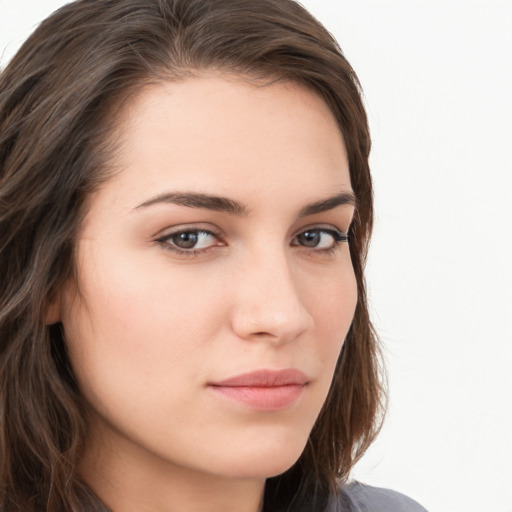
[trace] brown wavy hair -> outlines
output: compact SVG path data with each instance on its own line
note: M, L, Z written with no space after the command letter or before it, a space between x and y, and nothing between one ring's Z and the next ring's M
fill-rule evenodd
M369 319L363 271L373 219L372 186L368 163L370 137L358 79L330 33L294 0L80 0L64 6L42 23L0 74L0 509L5 512L103 510L75 472L87 432L83 399L71 369L59 324L45 326L47 308L64 281L74 272L75 236L85 214L87 197L115 171L110 164L115 153L116 111L146 84L184 79L211 68L268 83L277 80L290 80L311 89L323 98L335 115L347 147L352 185L357 198L357 213L350 232L350 250L358 287L358 300L355 315L338 363L329 394L300 460L284 474L267 480L264 504L265 512L324 510L326 501L375 437L382 417L384 397L378 343Z

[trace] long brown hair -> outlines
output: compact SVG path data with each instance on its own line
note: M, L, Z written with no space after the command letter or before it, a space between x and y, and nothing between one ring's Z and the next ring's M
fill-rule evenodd
M301 84L320 94L335 115L347 147L352 185L358 201L356 217L350 231L350 249L358 287L358 301L354 319L341 354L329 394L300 460L284 474L267 480L264 511L323 510L328 496L347 477L353 464L365 451L378 430L383 409L383 395L378 345L369 319L363 271L373 217L372 186L368 163L370 137L358 79L332 36L294 0L79 0L60 9L38 27L0 76L0 510L59 511L102 510L74 472L87 433L83 401L70 366L59 324L45 326L45 315L51 299L74 270L74 243L89 194L113 173L108 164L115 150L115 110L148 82L178 80L210 68L268 82L285 79Z

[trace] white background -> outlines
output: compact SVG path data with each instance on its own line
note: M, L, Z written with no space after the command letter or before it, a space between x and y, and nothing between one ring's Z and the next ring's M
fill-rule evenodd
M354 477L370 484L394 488L414 497L432 512L512 512L512 262L512 0L304 0L304 4L335 35L363 83L374 141L372 162L376 191L377 221L367 274L374 320L386 348L391 394L389 414L381 436L355 470ZM57 0L0 0L0 50L5 50L0 63L4 67L20 43L41 19L65 2Z

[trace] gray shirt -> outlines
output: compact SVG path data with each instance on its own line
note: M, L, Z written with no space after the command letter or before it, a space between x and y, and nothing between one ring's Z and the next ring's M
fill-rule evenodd
M324 512L428 512L424 508L415 501L402 494L391 490L368 486L357 482L354 482L342 487L340 494L332 498L326 511ZM89 511L102 512L111 512L105 507L100 505L96 497L89 490L83 504L83 512Z
M412 499L400 493L387 489L368 486L357 482L353 482L343 488L340 495L336 500L332 500L328 512L427 512L425 508Z

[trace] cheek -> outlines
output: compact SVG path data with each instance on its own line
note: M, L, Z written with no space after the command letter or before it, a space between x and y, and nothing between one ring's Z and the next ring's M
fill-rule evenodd
M197 380L205 370L201 365L211 352L210 345L226 321L224 303L219 300L219 283L225 276L215 271L216 280L206 280L184 267L173 271L158 258L159 264L151 264L134 252L128 258L126 250L119 254L113 250L97 254L84 244L81 248L82 261L88 262L79 268L80 292L73 301L69 296L64 309L63 321L71 362L84 394L93 403L99 402L101 394L107 401L116 398L105 396L108 390L117 393L128 392L134 397L142 397L148 402L164 388L177 390L182 382Z
M323 362L333 375L336 364L344 342L353 320L357 303L357 282L351 266L345 269L337 282L331 282L326 293L322 294L319 299L319 306L324 332L320 336L321 339L330 340L330 342L324 344L324 350L322 354Z
M351 265L347 264L340 268L338 272L334 272L324 278L320 286L316 288L310 288L307 293L309 297L310 305L316 320L315 324L326 334L329 339L335 338L343 340L347 333L353 319L357 302L357 283L355 275Z

